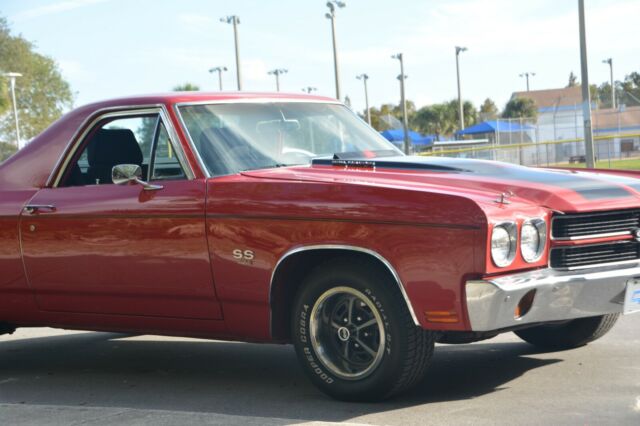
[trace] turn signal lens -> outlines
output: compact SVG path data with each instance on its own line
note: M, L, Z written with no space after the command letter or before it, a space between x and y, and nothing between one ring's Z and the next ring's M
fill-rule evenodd
M459 319L456 311L425 311L425 317L428 322L437 323L458 323Z

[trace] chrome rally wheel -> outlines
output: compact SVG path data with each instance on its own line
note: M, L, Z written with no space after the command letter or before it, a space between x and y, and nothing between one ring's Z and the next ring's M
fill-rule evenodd
M385 268L362 259L344 258L334 258L315 267L304 280L298 289L291 314L291 337L301 366L312 382L324 392L335 398L351 401L378 401L400 393L418 383L423 376L434 347L435 333L423 329L415 324L395 279Z
M369 298L359 291L349 287L340 286L330 289L321 295L316 302L311 312L309 322L311 344L321 363L336 376L348 380L356 380L367 376L378 366L383 357L385 345L385 332L381 315Z

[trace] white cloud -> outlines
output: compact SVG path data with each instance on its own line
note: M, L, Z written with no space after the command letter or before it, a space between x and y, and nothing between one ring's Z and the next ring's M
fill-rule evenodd
M95 4L104 2L109 0L65 0L46 5L25 10L19 13L13 17L15 21L23 21L39 17L71 10Z
M86 80L91 77L91 73L85 69L81 62L75 60L63 59L58 59L57 62L63 76L68 79L73 81L78 80Z

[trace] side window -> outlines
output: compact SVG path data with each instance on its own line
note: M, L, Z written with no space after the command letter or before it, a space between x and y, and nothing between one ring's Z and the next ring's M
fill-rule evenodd
M143 178L148 176L149 165L155 130L159 119L158 114L149 115L106 119L98 124L88 135L83 144L83 150L77 159L71 163L65 174L62 186L76 186L112 184L111 173L114 166L122 164L136 164L142 168Z
M163 123L161 121L158 128L157 138L156 142L151 180L172 180L185 179L186 177L182 167L174 151L167 131Z

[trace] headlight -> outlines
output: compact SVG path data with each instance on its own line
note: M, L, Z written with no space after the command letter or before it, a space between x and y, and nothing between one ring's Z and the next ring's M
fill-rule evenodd
M531 263L539 260L543 254L546 242L546 222L541 219L532 219L524 222L521 229L521 233L520 246L523 259L527 262Z
M491 254L493 262L499 267L505 267L511 264L515 257L517 242L517 228L515 223L509 222L496 225L493 229L491 239Z

